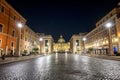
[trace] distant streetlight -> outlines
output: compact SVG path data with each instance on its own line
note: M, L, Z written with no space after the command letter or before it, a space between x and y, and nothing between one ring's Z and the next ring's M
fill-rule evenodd
M84 52L85 53L86 52L85 48L85 44L86 38L84 36L83 40Z
M84 36L83 41L86 41L86 38Z
M40 43L40 55L41 53L41 52L42 48L41 50L42 46L41 47L43 39L44 38L41 38L39 39Z
M21 28L22 28L22 23L18 23L18 27Z
M22 26L23 26L21 22L17 24L18 28L18 39L17 52L17 56L20 56L20 52L21 48L20 50L21 38L21 30Z
M40 38L40 41L43 41L43 38Z
M105 26L108 28L109 36L108 34L109 38L108 36L108 40L109 46L108 44L109 48L109 55L113 55L113 48L112 41L111 28L113 25L111 22L108 22L108 24L107 22Z
M112 24L113 23L110 22L106 23L106 27L109 28L113 27L112 26Z

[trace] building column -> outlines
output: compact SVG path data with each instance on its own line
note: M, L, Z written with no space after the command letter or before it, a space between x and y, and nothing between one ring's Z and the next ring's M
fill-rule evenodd
M109 30L109 35L108 39L109 47L109 55L115 55L113 54L113 50L112 37L111 28L107 29Z
M117 33L116 31L118 42L117 40L117 45L118 53L120 53L120 19L119 19L115 21L117 23L115 23L116 25L116 29Z
M8 53L8 46L6 46L5 54L7 55Z

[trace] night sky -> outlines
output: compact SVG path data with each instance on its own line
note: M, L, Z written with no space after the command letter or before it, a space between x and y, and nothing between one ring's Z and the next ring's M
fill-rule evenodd
M56 42L57 40L61 34L62 34L66 41L70 41L69 40L73 34L77 34L81 32L88 32L95 28L95 23L108 13L111 9L112 10L115 6L116 8L119 1L120 0L95 0L97 1L89 0L78 0L80 1L72 0L48 0L50 1L44 0L5 0L9 3L24 17L27 19L27 25L36 32L39 32L47 34L51 34Z

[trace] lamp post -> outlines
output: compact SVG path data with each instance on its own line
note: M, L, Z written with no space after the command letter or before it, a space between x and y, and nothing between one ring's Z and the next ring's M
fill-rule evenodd
M17 52L16 56L20 56L20 50L21 38L21 29L23 25L21 24L23 23L19 23L17 24L18 28L18 39L17 43L18 41L17 46Z
M109 45L108 44L109 48L109 55L114 55L113 52L113 51L112 38L111 32L111 28L113 24L110 22L108 22L108 24L107 22L105 26L108 28L108 35L109 33L108 37L108 41Z
M83 42L84 48L84 54L86 52L85 48L85 44L86 38L84 36L83 40L84 44Z
M42 47L41 44L43 40L43 38L40 38L40 55L41 53L42 48L41 50Z

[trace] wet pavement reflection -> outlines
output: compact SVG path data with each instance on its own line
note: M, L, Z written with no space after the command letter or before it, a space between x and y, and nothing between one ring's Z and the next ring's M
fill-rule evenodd
M0 65L0 80L120 80L120 61L107 60L103 59L94 58L92 57L82 56L75 54L69 54L67 53L63 54L55 53L55 54L44 56L34 59L23 61L6 64Z

